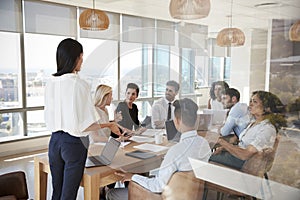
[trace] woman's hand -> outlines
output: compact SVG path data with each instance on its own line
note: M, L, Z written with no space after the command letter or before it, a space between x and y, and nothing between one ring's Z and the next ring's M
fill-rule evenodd
M213 150L213 155L221 153L224 149L223 147L218 147L216 148L215 148L214 152Z
M139 129L134 132L134 133L138 135L146 131L148 129L144 127L140 127Z
M115 113L114 120L116 122L122 121L123 117L122 116L122 111L118 111L120 112Z
M110 122L109 125L110 123L109 127L113 133L117 134L118 135L122 135L119 128L118 124L115 122Z

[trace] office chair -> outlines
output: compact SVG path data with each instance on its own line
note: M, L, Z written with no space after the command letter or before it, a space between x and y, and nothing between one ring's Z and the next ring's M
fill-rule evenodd
M268 181L268 177L267 173L270 171L274 161L275 156L279 142L280 136L276 136L275 142L273 148L264 149L262 152L258 152L245 162L241 170L239 171L259 177L263 178L264 176L267 180L267 184L269 184ZM223 199L224 192L226 194L237 196L238 196L242 199L256 199L256 198L228 188L209 182L205 182L205 187L203 197L204 200L208 197L207 196L208 190L212 190L217 191L217 199ZM223 166L222 164L210 162L210 163L215 164L221 166ZM263 193L262 196L264 195Z
M194 175L193 171L187 171L185 172L178 172L174 173L169 181L162 194L154 193L148 190L136 183L132 181L129 183L128 192L129 190L128 196L129 200L141 199L146 200L160 200L164 199L169 200L197 200L202 198L204 187L204 181L196 178Z
M17 172L13 172L0 175L0 200L27 200L28 198L28 190L26 180L25 173L21 171L15 171Z

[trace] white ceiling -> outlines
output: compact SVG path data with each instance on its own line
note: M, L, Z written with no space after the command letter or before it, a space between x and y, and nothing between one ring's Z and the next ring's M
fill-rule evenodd
M256 28L263 29L268 29L270 19L289 19L293 20L300 19L300 0L233 0L233 13L232 26L242 29L252 29ZM95 5L96 9L113 12L146 17L178 22L178 20L174 20L169 13L169 6L170 0L95 0ZM211 4L211 9L208 17L196 20L186 20L186 22L199 24L208 25L209 33L211 34L219 32L223 28L228 27L229 23L229 18L226 16L230 15L231 5L231 0L210 0ZM45 1L49 1L79 6L80 7L86 7L93 8L93 0L43 0ZM278 6L255 7L255 5L265 3L278 3Z
M233 0L233 13L232 26L240 28L240 29L257 28L268 29L270 19L300 19L300 0ZM178 21L171 18L169 11L169 4L170 0L96 0L96 7L103 10L127 14L147 17L173 21ZM211 0L211 9L208 17L203 19L186 21L187 22L199 24L208 25L210 33L217 32L223 28L228 26L229 22L229 18L226 16L230 15L231 5L231 0ZM255 5L264 3L278 3L278 6L255 7Z

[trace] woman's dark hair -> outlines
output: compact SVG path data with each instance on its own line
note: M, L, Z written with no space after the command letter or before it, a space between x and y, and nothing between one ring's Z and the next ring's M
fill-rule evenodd
M210 95L211 99L215 100L217 98L214 93L215 86L217 85L221 85L224 89L225 90L229 88L229 85L224 81L215 81L217 82L213 82L210 89Z
M173 106L175 107L174 114L176 118L181 119L182 123L189 127L194 127L197 119L197 113L198 107L196 103L195 102L188 98L184 98L184 99L174 101Z
M128 83L127 85L126 92L128 88L135 89L137 93L137 97L139 94L139 88L137 84L133 83Z
M83 48L81 44L77 41L73 39L69 38L68 38L61 41L57 48L56 56L57 68L57 72L52 75L57 76L65 75L64 74L73 72L74 68L75 68L81 53L83 53Z
M285 107L281 101L277 96L270 92L264 91L254 91L252 94L252 96L257 95L260 100L262 101L264 113L265 118L269 120L275 127L277 131L283 126L287 126L287 122L284 115L285 111Z

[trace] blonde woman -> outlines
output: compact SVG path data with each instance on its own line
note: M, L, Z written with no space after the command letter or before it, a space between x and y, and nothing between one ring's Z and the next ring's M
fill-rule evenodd
M110 127L118 124L115 121L118 121L122 119L122 117L120 113L117 114L114 121L110 122L109 119L108 109L105 107L110 105L112 101L112 88L109 86L102 84L100 84L97 88L95 93L94 102L95 107L98 114L100 118L98 122L103 128L93 132L90 136L90 141L91 143L100 142L106 142L108 138L111 134L111 130ZM119 134L113 133L119 136L122 136Z

